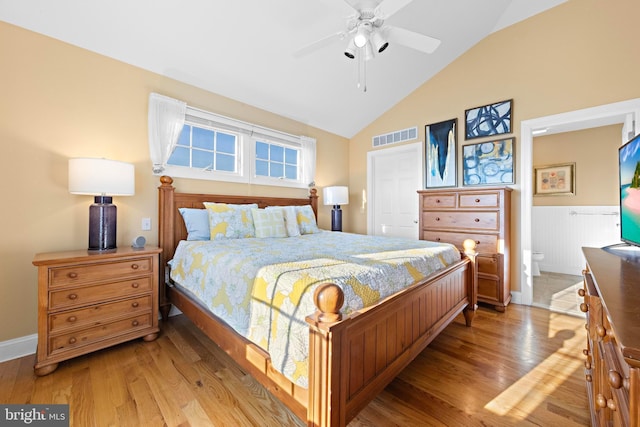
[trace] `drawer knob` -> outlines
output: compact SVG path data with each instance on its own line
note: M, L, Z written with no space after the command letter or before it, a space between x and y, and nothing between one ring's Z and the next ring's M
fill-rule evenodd
M136 308L140 305L139 304L138 302L134 302L130 305L132 305L132 307Z
M479 218L475 218L474 220L476 223L481 221L480 220Z
M77 317L75 316L71 316L69 317L68 317L67 321L72 323L77 321Z
M480 245L481 242L478 240L475 241L476 245Z
M435 241L440 242L441 241L441 237L440 239L439 237L435 239Z
M78 340L74 337L72 337L68 340L69 344L75 344L77 341Z
M74 293L68 295L68 299L72 300L76 300L78 298L77 294L72 294Z
M440 199L436 199L436 203L441 203Z
M581 303L580 306L580 310L585 313L588 312L588 305L585 303Z
M611 386L615 389L620 389L623 385L623 379L622 375L618 372L614 370L610 370L608 373L608 381Z
M605 408L607 405L607 401L605 397L601 394L598 394L596 397L595 401L597 406L600 408Z
M131 267L133 270L137 270L139 267L139 265L137 264L132 264Z
M138 320L134 320L133 322L132 320L132 326L134 326L134 327L139 325L139 321Z
M592 382L592 376L591 374L587 374L585 377L587 382Z
M596 334L600 337L602 338L606 336L606 329L601 325L597 325L596 328Z
M75 272L69 272L67 275L69 278L74 279L78 277L78 274Z
M617 410L616 404L614 400L612 399L608 399L607 402L607 406L610 410L615 411Z
M480 199L475 199L475 202L478 203L480 202Z
M583 349L583 351L582 351L585 356L589 356L590 354L589 350L587 349Z
M585 369L590 370L591 368L591 363L590 359L586 359L584 363Z
M584 295L586 294L584 289L579 289L578 291L578 295L582 297L586 296Z
M139 286L140 285L136 282L134 282L131 284L132 288L138 288Z
M438 217L435 218L436 221L440 221L440 218Z

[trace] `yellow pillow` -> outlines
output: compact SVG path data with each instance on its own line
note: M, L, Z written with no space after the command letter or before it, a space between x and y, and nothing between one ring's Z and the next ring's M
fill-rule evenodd
M209 216L210 240L214 240L244 238L255 237L255 231L251 209L257 208L258 204L251 204L241 205L209 202L205 202L204 204Z
M302 206L296 206L296 216L298 224L301 234L308 234L319 233L320 231L317 225L315 215L311 206L309 205Z

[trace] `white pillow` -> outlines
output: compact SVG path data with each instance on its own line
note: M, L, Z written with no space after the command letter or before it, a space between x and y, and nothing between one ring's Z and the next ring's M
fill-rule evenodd
M296 216L296 206L270 206L265 209L270 210L278 210L282 212L284 219L285 226L288 237L293 237L301 235Z

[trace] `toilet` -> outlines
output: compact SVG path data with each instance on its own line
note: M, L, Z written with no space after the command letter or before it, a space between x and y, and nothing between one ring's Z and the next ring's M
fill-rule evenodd
M544 259L544 254L540 252L533 251L532 254L532 275L535 276L540 276L540 272L539 265L538 263Z

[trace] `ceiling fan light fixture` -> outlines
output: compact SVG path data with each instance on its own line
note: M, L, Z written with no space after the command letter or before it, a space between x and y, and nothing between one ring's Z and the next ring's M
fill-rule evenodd
M353 38L356 47L360 48L364 47L368 43L369 37L371 30L371 24L366 22L359 24L356 34Z
M384 51L389 45L389 44L385 37L378 31L374 31L371 36L371 41L374 46L376 52L380 53Z
M349 59L353 59L355 58L356 50L356 46L353 38L351 38L348 43L347 47L346 47L344 52L345 56L349 58Z

